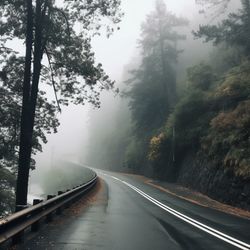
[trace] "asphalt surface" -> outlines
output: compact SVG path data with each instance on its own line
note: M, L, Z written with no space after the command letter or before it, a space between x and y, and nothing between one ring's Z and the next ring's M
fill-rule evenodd
M143 180L125 175L99 171L98 174L101 179L101 187L95 196L84 209L75 208L76 212L65 212L63 216L59 217L53 222L43 227L38 233L26 238L24 244L20 245L17 249L36 249L40 250L50 249L63 250L67 249L84 250L96 249L111 250L178 250L213 250L250 249L250 220L231 215L194 204L157 189L144 183ZM79 207L81 204L75 205Z

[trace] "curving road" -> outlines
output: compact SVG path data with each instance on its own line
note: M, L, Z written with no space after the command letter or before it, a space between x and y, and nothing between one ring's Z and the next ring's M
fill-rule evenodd
M141 180L130 176L102 171L97 171L102 180L102 187L96 195L95 199L91 200L90 205L79 213L68 213L62 218L56 220L47 226L43 227L39 234L34 235L18 248L21 249L54 249L58 250L62 249L91 250L89 249L116 250L176 250L211 250L250 249L250 220L230 215L211 209L194 204L166 193L146 184Z

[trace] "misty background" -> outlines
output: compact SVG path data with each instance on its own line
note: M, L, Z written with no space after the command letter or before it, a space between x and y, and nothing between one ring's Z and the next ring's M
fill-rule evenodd
M81 106L71 105L67 107L63 107L62 113L58 115L60 125L58 129L58 133L47 135L48 143L43 145L43 152L37 154L34 158L36 161L36 170L31 172L30 184L30 193L40 193L42 192L37 185L42 178L46 178L48 171L62 167L62 161L72 162L92 167L117 170L121 170L124 164L122 156L127 144L127 135L131 128L130 111L128 105L128 99L121 97L123 91L126 87L125 81L130 77L128 71L132 69L138 65L140 60L140 51L138 47L138 41L141 31L141 25L145 20L147 15L153 11L155 7L155 0L125 0L121 2L124 13L124 17L119 26L119 30L115 31L111 37L107 38L104 34L93 38L92 45L95 53L96 61L102 63L104 69L111 79L116 80L116 86L121 90L119 95L112 92L104 91L101 95L101 108L97 109L90 105ZM212 13L205 15L199 13L201 7L196 4L194 0L190 1L182 0L175 1L171 0L165 0L166 5L168 10L179 17L187 18L189 22L188 26L179 30L186 35L187 39L177 45L183 52L179 55L177 67L177 87L187 85L185 81L186 68L198 63L208 57L212 50L212 44L203 43L201 39L194 41L192 31L198 29L199 24L217 22L223 17L217 17ZM117 157L117 162L112 162L104 149L108 147ZM114 142L110 145L110 138L116 138L119 144L122 140L125 144L117 146ZM234 9L237 4L233 2L228 10ZM125 167L124 170L129 171ZM117 164L120 166L113 166Z

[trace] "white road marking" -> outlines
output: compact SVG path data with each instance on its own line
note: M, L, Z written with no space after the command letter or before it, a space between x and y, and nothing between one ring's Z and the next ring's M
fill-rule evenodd
M132 185L127 182L120 179L116 177L103 173L103 175L111 177L116 180L121 182L132 189L136 192L159 207L171 214L201 230L207 232L207 233L224 241L243 250L250 250L250 246L249 244L239 240L224 233L204 224L198 221L175 210L155 199L136 187Z

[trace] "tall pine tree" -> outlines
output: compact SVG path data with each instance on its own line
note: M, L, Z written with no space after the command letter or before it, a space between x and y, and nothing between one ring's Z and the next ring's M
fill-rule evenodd
M127 95L130 99L130 106L134 128L134 133L133 140L128 148L128 161L130 166L139 164L144 165L146 158L149 141L152 136L158 129L162 127L174 106L176 99L176 76L175 69L179 53L181 52L177 47L178 41L185 39L185 36L178 33L175 28L188 25L187 19L177 17L167 10L165 3L161 0L157 0L155 6L155 10L147 16L146 20L142 25L141 37L139 41L139 45L141 50L141 63L138 69L131 72L131 78L128 82L129 84Z

